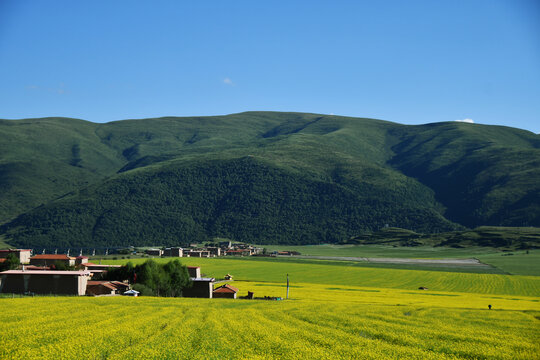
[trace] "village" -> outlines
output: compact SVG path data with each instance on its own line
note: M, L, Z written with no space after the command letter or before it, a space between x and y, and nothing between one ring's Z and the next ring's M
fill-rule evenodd
M7 250L0 250L0 264L14 258L18 259L19 268L0 272L0 293L9 294L44 295L101 296L138 296L139 292L133 289L130 281L119 281L103 280L105 274L112 269L118 268L122 265L108 265L89 262L89 257L81 255L74 257L64 254L40 254L32 256L30 249L11 249ZM211 277L202 277L200 266L188 266L187 268L192 286L183 290L182 296L200 298L237 298L238 289L228 283L215 287L215 285L226 281L232 281L232 275L226 274L221 281ZM221 248L200 250L189 250L184 252L182 248L168 248L157 253L150 249L149 254L157 256L179 257L192 256L204 257L212 251L213 256L220 256L224 254L246 256L255 254L258 250L252 247L241 248L243 249L225 248L222 253ZM253 298L253 293L249 293L247 298Z
M150 256L165 257L204 257L237 256L248 256L263 255L263 248L262 248L243 243L234 243L231 241L223 241L214 245L200 246L197 244L191 244L186 248L178 247L154 248L146 249L144 253Z

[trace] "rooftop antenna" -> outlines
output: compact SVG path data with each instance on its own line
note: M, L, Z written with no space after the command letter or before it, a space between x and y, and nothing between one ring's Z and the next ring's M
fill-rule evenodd
M45 249L43 249L42 254L45 254Z
M70 254L70 248L69 250L68 248L67 253L66 255L69 256Z
M57 250L56 248L54 254L57 254Z
M82 256L83 255L83 251L81 247L80 251L79 256Z
M92 254L92 256L95 256L96 250L95 252L95 248L94 247Z
M107 247L105 254L106 257L108 254L108 249Z

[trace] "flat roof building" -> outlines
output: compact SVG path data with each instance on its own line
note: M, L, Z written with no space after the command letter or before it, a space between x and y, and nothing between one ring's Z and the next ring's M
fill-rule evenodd
M0 272L0 293L25 293L71 295L85 295L88 280L90 276L90 272L86 271L51 271L43 270L39 271L11 270Z
M183 248L179 247L173 247L169 248L166 248L163 252L162 256L167 257L183 257Z
M198 266L187 266L189 276L193 278L200 278L201 276L201 268Z
M185 288L183 291L183 297L208 298L212 298L213 290L213 283L215 282L215 278L191 278L192 282L192 288Z

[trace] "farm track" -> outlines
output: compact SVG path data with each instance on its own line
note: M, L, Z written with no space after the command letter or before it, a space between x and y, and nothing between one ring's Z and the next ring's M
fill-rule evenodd
M400 264L423 265L439 265L445 267L453 266L460 267L468 267L491 268L493 267L474 258L462 259L425 259L403 258L386 258L350 257L328 256L300 255L294 255L290 256L284 255L280 255L279 258L315 259L320 260L350 261L373 263Z

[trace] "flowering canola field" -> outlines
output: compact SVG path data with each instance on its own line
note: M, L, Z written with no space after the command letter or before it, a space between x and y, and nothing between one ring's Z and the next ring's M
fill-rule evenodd
M399 289L387 287L381 279L378 287L308 282L294 282L290 290L290 300L278 301L213 299L100 297L47 297L0 299L2 326L0 338L0 359L69 359L76 358L99 359L279 359L540 359L540 296L530 296L530 292L538 289L537 277L522 277L525 295L504 295L507 290L495 289L476 293L470 292L419 290L415 287ZM231 283L240 289L241 296L252 290L256 296L285 296L284 282L249 281L245 280ZM519 289L519 277L513 277L512 288ZM395 280L389 277L388 282L393 284Z

